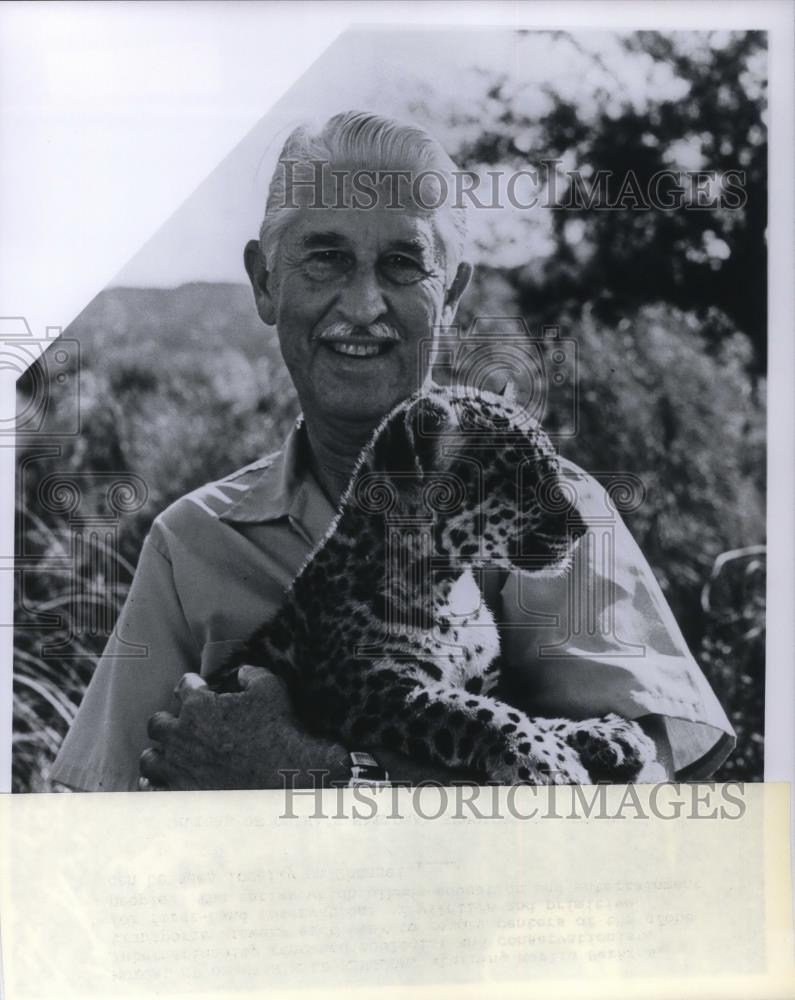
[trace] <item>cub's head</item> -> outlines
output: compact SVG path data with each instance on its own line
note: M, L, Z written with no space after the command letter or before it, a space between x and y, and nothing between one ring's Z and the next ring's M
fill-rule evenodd
M565 566L586 525L578 511L573 485L565 482L555 450L541 428L515 403L495 394L461 387L435 387L404 402L386 418L363 455L349 495L358 508L386 518L408 517L433 521L434 554L460 566L486 566L519 567L530 571Z

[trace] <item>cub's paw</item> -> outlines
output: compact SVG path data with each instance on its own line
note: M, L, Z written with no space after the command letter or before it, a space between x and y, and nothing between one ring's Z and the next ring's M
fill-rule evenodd
M522 737L508 744L500 757L488 770L490 779L508 785L526 783L541 785L589 784L591 780L588 772L581 761L579 753L556 733L544 732L536 736Z
M664 780L665 771L657 762L655 744L636 723L611 714L599 719L586 720L574 724L565 737L569 745L576 750L582 763L588 771L592 782L606 781L614 783L643 782Z

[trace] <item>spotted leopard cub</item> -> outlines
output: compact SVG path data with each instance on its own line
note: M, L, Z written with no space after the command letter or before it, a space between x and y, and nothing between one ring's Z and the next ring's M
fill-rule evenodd
M563 569L586 525L562 486L557 458L548 438L520 409L500 396L459 387L437 387L404 401L385 418L360 456L334 522L287 591L280 613L256 632L221 672L227 681L243 663L265 666L289 680L296 708L308 728L360 749L390 748L421 760L466 769L502 783L573 783L644 780L655 759L655 747L638 726L613 715L579 722L530 717L493 696L499 677L499 635L491 612L481 596L473 571L491 566L529 571Z

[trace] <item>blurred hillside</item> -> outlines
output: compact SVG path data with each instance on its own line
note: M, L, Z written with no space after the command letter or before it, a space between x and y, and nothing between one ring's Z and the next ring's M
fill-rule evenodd
M118 351L124 344L134 342L138 347L148 350L153 348L192 354L214 353L224 349L239 351L252 362L264 357L278 357L274 331L263 326L254 309L250 286L227 283L189 283L174 289L114 287L102 291L70 325L67 336L80 340L84 360L91 368L101 366L103 358ZM168 362L166 354L160 363Z

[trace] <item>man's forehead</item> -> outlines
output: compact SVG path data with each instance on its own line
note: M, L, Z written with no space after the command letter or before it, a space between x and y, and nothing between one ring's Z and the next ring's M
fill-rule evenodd
M436 252L440 249L439 236L433 215L409 210L378 207L371 209L346 207L342 208L320 208L305 207L294 210L294 216L285 234L292 245L305 247L361 245L365 242L382 249L388 246L420 252Z

